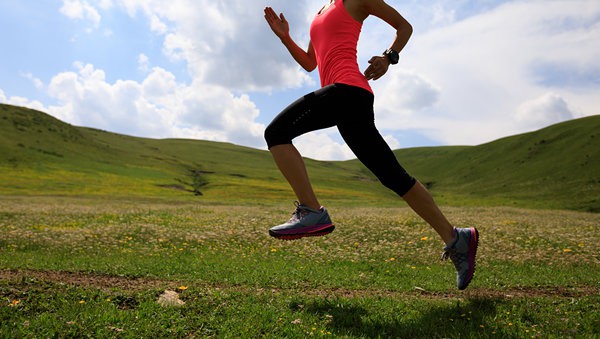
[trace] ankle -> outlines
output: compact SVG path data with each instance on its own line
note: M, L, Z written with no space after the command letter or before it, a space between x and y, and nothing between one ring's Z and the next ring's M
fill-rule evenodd
M316 211L320 211L322 210L322 206L317 202L305 203L300 201L300 204L306 207Z
M447 246L451 246L452 245L456 242L458 238L458 234L456 229L457 228L453 227L452 228L449 233L448 233L443 236L442 235L443 240Z

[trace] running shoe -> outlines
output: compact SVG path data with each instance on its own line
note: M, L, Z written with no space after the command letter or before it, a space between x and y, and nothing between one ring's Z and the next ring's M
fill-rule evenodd
M295 202L296 209L292 215L288 222L271 228L268 233L275 238L286 240L291 240L314 236L322 236L331 233L335 227L332 222L326 209L322 207L318 210L313 209L299 203Z
M455 240L451 243L445 246L441 259L444 260L451 259L457 271L457 286L459 290L464 290L468 286L472 279L475 271L475 262L479 236L477 228L454 228Z

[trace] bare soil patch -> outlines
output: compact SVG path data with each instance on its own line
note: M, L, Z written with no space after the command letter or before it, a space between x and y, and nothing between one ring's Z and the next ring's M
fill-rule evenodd
M181 286L199 287L210 289L232 290L258 294L270 293L275 294L286 294L301 293L308 296L356 298L365 297L414 297L432 299L451 299L455 298L476 299L546 298L547 297L563 299L600 295L600 286L575 286L571 287L559 286L537 286L511 287L504 289L473 288L463 291L449 291L445 292L429 291L416 287L411 291L367 290L335 289L318 289L303 287L301 291L272 288L259 288L235 285L225 285L221 286L204 283L191 282L149 278L145 277L134 277L107 275L83 272L51 271L19 270L0 270L0 281L15 283L29 279L33 279L42 282L99 289L105 291L137 292L149 289L153 290L176 289Z
M125 292L129 291L133 292L150 289L175 288L180 285L173 281L148 278L117 276L106 275L82 272L52 271L16 270L0 270L0 280L12 282L22 281L25 279L32 279L44 282L54 283L75 286L94 288L107 291L112 290L120 290Z

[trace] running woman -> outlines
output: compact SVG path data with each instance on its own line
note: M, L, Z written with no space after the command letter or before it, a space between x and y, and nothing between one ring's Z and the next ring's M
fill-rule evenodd
M276 164L290 185L297 197L296 209L289 221L270 229L269 234L274 237L287 240L311 236L320 236L331 233L335 228L326 209L320 204L313 190L302 157L292 143L294 138L310 131L336 126L346 143L361 162L376 175L382 184L401 196L414 211L434 228L446 245L441 259L451 258L457 271L457 287L462 290L469 285L475 270L475 259L478 243L478 232L476 228L456 228L451 225L435 203L427 189L401 166L375 126L373 109L374 95L369 83L383 77L389 66L399 63L399 53L403 50L412 34L412 27L402 15L382 0L331 0L316 15L310 27L310 41L305 51L290 37L288 22L282 12L279 16L271 7L265 7L264 12L267 23L298 64L309 72L318 67L322 88L299 99L286 108L270 123L265 132L265 139ZM357 45L363 22L370 15L380 18L397 30L392 45L379 56L372 56L364 73L359 70L357 59Z

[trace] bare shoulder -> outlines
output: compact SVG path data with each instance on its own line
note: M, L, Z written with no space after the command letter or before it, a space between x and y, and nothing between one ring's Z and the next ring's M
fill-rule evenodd
M344 6L349 14L355 19L360 22L362 22L367 18L369 14L368 5L369 0L343 0Z
M388 4L383 0L353 0L361 3L361 6L366 13L366 16L372 15L382 19L394 27L398 28L403 26L406 27L408 23L397 10ZM352 1L350 0L343 0L346 1Z
M383 11L388 11L392 9L393 8L389 5L383 0L357 0L362 3L361 4L364 9L369 13L367 14L377 15L375 14L380 13Z
M350 15L359 22L363 22L369 15L373 15L383 19L389 22L389 18L399 14L394 9L383 0L343 0L344 6Z

